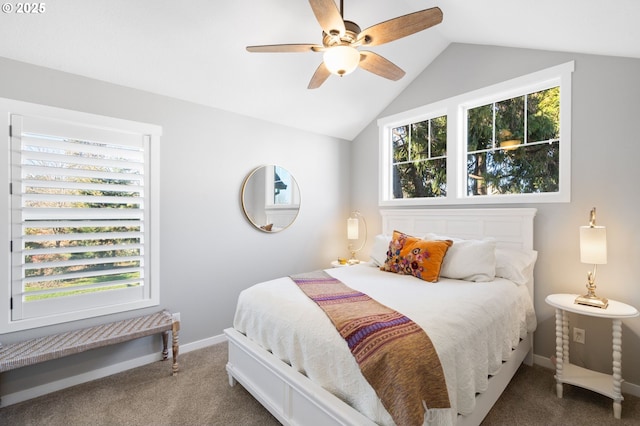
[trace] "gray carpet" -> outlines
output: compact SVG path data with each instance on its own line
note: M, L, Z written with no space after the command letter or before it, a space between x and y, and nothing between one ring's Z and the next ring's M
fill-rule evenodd
M0 425L45 425L49 426L116 425L273 425L279 424L254 398L239 385L230 388L225 368L227 357L227 345L225 343L180 355L180 374L176 377L168 376L166 363L158 362L1 409L0 414ZM555 397L555 384L552 371L536 366L532 367L522 366L482 425L612 425L617 426L640 425L640 399L632 396L624 396L622 421L613 419L611 400L595 393L566 385L563 400Z

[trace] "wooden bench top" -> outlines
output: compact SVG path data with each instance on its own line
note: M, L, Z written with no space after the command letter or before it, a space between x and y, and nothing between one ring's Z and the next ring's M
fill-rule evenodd
M0 345L0 372L6 371L58 358L92 349L127 341L153 334L172 330L173 322L172 314L167 311L161 311L156 313L134 318L67 332L46 336L6 345Z

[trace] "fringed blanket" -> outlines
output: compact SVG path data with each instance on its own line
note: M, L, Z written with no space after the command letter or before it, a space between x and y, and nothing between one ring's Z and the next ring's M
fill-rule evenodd
M443 371L437 354L428 335L415 323L405 316L379 303L365 294L352 289L323 271L318 271L290 277L305 294L322 308L346 341L362 372L397 425L424 425L426 414L433 414L432 409L444 409L451 408Z

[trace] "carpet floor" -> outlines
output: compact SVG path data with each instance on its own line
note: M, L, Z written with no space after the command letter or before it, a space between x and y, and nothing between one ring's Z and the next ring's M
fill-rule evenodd
M225 368L227 357L227 344L223 343L180 355L180 373L174 377L167 375L167 363L157 362L0 409L0 425L25 426L29 425L66 426L103 425L257 425L279 425L278 421L239 385L230 388ZM524 426L535 425L608 425L617 426L640 425L640 398L625 395L621 420L613 419L611 399L580 388L565 385L563 399L556 398L553 371L537 366L529 367L523 365L498 401L483 422L481 426L504 425Z

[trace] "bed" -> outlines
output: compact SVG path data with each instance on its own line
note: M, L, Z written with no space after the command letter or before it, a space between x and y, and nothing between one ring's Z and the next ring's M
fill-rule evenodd
M434 240L451 239L456 250L468 243L477 250L479 244L495 244L496 276L486 280L452 279L441 275L437 283L431 284L410 276L385 272L370 263L326 270L327 274L414 319L429 335L440 357L453 410L450 419L438 420L438 424L479 425L523 361L532 365L533 332L536 326L533 308L533 266L535 262L533 247L533 222L536 209L439 209L381 210L383 226L372 251L373 260L377 245L398 230L406 234ZM285 277L252 286L240 295L233 328L225 329L229 344L228 372L230 384L240 383L284 425L360 425L393 424L392 419L362 375L358 375L358 367L341 337L321 309L296 287L291 278ZM465 325L467 312L475 312L470 325ZM446 306L441 300L446 299L454 304ZM389 292L389 282L393 282L393 291ZM511 301L503 307L502 299Z

